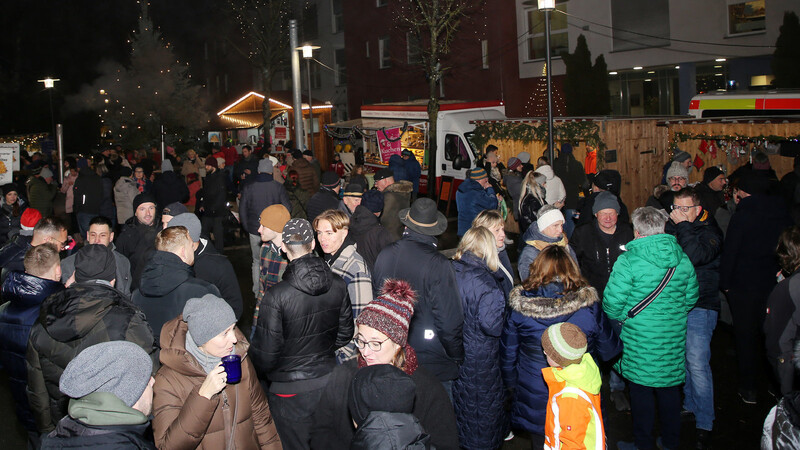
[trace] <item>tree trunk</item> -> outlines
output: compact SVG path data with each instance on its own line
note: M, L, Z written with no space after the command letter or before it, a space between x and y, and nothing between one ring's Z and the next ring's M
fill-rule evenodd
M268 70L264 70L264 93L263 91L264 98L262 102L263 127L265 146L271 143L270 139L271 125L271 107L269 99L271 95L271 78Z
M438 96L436 90L436 79L432 76L429 81L430 94L428 104L429 129L428 130L428 194L430 198L437 200L437 185L436 181L437 161L437 123L439 108L440 108Z

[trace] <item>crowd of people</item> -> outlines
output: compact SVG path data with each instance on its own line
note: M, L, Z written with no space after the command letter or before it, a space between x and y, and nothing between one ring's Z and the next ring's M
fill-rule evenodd
M325 171L311 152L294 150L289 142L284 152L226 144L203 158L192 149L182 153L124 152L118 145L93 156L50 161L38 154L26 158L15 182L4 186L0 222L0 362L8 374L17 414L33 448L99 447L122 448L378 448L497 449L520 432L530 437L532 448L607 448L603 409L631 410L633 442L616 442L619 449L679 448L682 417L695 420L695 448L711 448L715 412L710 343L723 306L729 306L736 346L738 396L753 405L764 372L784 397L768 419L770 443L789 441L795 401L794 353L800 321L796 291L800 261L800 229L794 223L800 209L800 164L780 181L763 153L729 175L717 166L705 170L699 183L689 186L689 153L676 151L647 204L629 211L621 197L621 174L608 168L588 176L566 142L552 164L541 156L534 167L525 151L503 163L491 144L456 192L458 245L453 255L438 247L449 222L432 199L418 196L421 169L412 152L395 155L387 167L367 176L363 166L345 167L338 155ZM237 276L223 249L238 232L249 244L252 260L250 278ZM251 323L242 289L252 290L255 306ZM602 383L608 383L610 405L601 404ZM53 175L59 162L65 170L63 184Z

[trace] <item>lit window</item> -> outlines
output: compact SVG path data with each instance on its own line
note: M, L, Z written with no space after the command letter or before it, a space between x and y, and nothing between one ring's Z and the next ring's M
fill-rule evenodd
M728 33L731 35L764 31L766 27L765 14L765 0L742 1L738 0L728 0Z
M545 58L545 42L546 44L544 13L537 9L527 10L528 52L528 60L533 60ZM569 53L569 48L567 19L566 15L553 11L550 15L550 22L551 28L550 39L551 55L558 57L562 53ZM567 12L567 5L565 1L556 1L556 11Z

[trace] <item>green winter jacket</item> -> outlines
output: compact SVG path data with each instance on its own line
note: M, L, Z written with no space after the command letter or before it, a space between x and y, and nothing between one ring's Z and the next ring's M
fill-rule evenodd
M656 288L670 267L676 267L676 271L667 286L655 300L635 317L627 320L622 328L621 337L624 347L622 356L615 367L624 377L638 384L651 387L670 387L683 383L685 379L685 348L687 316L698 300L698 285L694 268L673 235L658 234L637 239L627 244L627 251L622 254L615 263L604 293L603 309L611 320L623 320L630 309L647 296Z

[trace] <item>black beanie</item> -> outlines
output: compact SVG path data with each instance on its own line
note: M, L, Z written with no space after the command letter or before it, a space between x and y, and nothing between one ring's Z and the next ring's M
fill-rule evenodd
M705 170L703 177L703 184L707 184L715 179L720 175L724 175L724 173L719 166L711 166Z
M136 196L133 201L133 208L134 214L140 205L144 203L152 203L157 206L156 199L152 193L147 192L145 193L141 193Z
M377 364L359 369L352 380L348 397L348 406L352 418L359 427L366 419L370 412L377 411L395 413L412 413L416 392L416 387L413 380L401 370L389 364Z
M77 254L75 258L75 281L80 282L92 280L101 280L110 281L116 279L116 264L115 257L112 250L104 245L98 244L91 244L83 247Z

